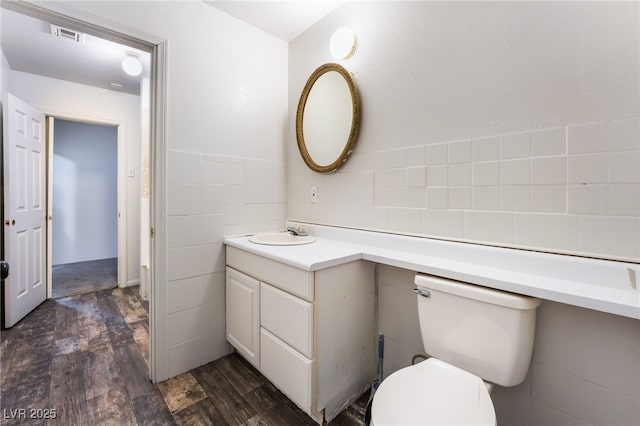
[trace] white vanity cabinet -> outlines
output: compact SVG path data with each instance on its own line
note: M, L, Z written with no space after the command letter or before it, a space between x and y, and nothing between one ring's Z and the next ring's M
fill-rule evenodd
M240 354L252 363L277 387L317 422L330 421L368 388L376 373L375 334L375 270L373 264L362 260L354 261L316 271L306 271L227 245L227 338Z

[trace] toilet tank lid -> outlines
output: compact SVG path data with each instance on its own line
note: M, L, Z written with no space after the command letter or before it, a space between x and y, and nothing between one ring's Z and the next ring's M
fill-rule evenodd
M541 299L489 288L481 286L424 274L416 274L415 279L415 284L420 288L442 292L470 299L514 309L525 310L535 309L541 304Z

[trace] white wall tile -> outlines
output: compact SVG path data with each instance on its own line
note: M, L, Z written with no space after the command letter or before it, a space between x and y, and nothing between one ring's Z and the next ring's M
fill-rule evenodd
M582 355L585 363L584 376L585 380L623 394L628 397L638 400L640 391L638 388L640 377L640 354L636 351L619 348L606 344L597 341L585 340L585 351Z
M609 122L607 125L607 134L608 150L611 151L636 150L640 149L640 119L634 118L630 119Z
M168 161L167 178L169 183L185 183L190 184L201 183L200 155L198 154L174 151L168 151Z
M423 188L407 188L407 207L418 208L422 208L426 207L426 189L422 187Z
M503 185L525 185L530 183L530 173L531 175L530 159L505 160L500 162L500 183Z
M506 388L499 386L495 386L491 395L497 419L498 425L510 425L527 426L536 425L531 423L531 377L528 373L523 382L518 386Z
M403 167L404 168L394 168L389 170L389 187L407 187L407 181L408 169Z
M426 172L426 166L421 166L419 167L411 167L407 168L407 186L412 187L422 187L426 186L427 179Z
M473 186L500 185L500 163L496 161L492 162L487 162L473 163Z
M566 152L566 128L556 128L554 129L547 129L539 131L535 131L531 133L531 156L547 156L565 154Z
M168 363L168 373L170 377L175 376L190 370L200 365L200 342L196 339L194 340L169 347L167 351Z
M528 214L524 213L515 215L515 243L529 247L543 248L565 250L569 250L573 251L579 249L579 240L578 236L579 228L578 216L542 214Z
M448 164L448 143L441 143L439 144L426 145L426 165L433 165Z
M423 231L426 235L438 237L461 238L464 236L464 214L462 211L448 210L424 210L423 225Z
M204 364L222 357L232 352L232 349L226 340L226 330L223 329L206 335L198 339L200 346L201 364Z
M568 183L607 183L608 179L608 158L606 153L594 153L596 154L568 155Z
M448 187L448 205L449 209L471 209L473 205L472 200L472 187Z
M390 186L389 174L389 170L387 169L383 169L385 170L376 170L374 173L374 184L375 188L386 188Z
M348 187L360 189L361 188L374 188L374 172L370 170L364 171L347 173L347 185Z
M533 158L531 161L532 175L532 184L564 184L567 180L567 173L566 156L558 156L556 157Z
M201 161L202 177L202 184L224 184L224 168L223 163L217 162Z
M204 185L202 189L202 213L207 214L212 214L224 212L225 205L236 201L236 197L230 198L230 191L237 195L237 201L241 200L244 196L244 191L242 187L235 186L230 189L221 185Z
M609 197L608 208L609 206L608 214L612 216L629 216L640 217L640 184L611 184L608 189Z
M447 209L448 200L448 193L447 188L435 187L427 187L427 207L433 209Z
M373 154L373 166L374 170L385 170L389 168L390 161L389 158L389 152L387 151L380 151L382 152L377 152Z
M566 212L566 207L567 189L565 185L531 185L531 211L542 212L561 213Z
M583 252L628 258L637 260L640 256L640 219L636 218L614 217L582 216L580 219L580 248Z
M227 185L240 185L244 184L245 179L244 174L244 167L243 163L229 162L224 164L223 168L224 184Z
M568 202L567 204L569 213L601 215L606 215L608 210L608 186L599 184L591 184L587 185L568 185Z
M172 281L168 282L168 313L172 313L192 308L203 305L215 303L215 302L225 300L225 280L224 271L210 274Z
M225 329L225 302L223 300L210 304L197 306L193 308L179 311L169 314L167 324L167 344L170 346L189 341L202 336L213 330Z
M640 151L624 151L622 152L612 152L608 154L608 163L609 183L640 183Z
M200 214L202 210L202 185L197 184L168 183L168 204L167 211L168 215L189 215Z
M223 243L213 244L179 248L173 248L168 250L168 278L170 281L213 273L224 269L224 262Z
M391 208L389 211L390 214L389 219L389 225L391 230L402 233L407 233L418 234L422 232L422 219L423 214L421 209L413 208Z
M280 181L280 175L283 165L277 162L248 159L246 159L244 163L244 176L243 183L251 185L277 185Z
M167 219L167 233L168 247L172 248L199 245L202 241L201 237L202 223L201 215L184 215L182 216L169 216Z
M530 156L530 133L523 133L500 136L501 154L501 158L504 159L525 158Z
M472 154L471 141L462 141L458 142L450 142L448 148L448 160L449 164L467 163L471 162L472 158Z
M591 426L590 424L583 421L562 411L540 402L533 400L532 403L531 424L535 425L554 426Z
M510 213L486 212L464 211L464 237L475 241L485 241L505 243L509 244L513 242L514 238L514 216Z
M448 182L448 165L434 165L427 167L427 177L426 182L427 186L447 186Z
M416 166L422 166L426 165L426 146L419 146L417 147L413 147L407 148L406 154L407 156L407 167Z
M472 140L472 161L483 161L500 160L500 139L497 137L490 137L488 138L476 139Z
M389 168L403 168L407 166L407 154L406 149L400 149L396 150L389 151Z
M472 183L472 163L466 163L464 164L450 164L448 167L448 186L470 186Z
M607 150L607 124L603 122L601 123L595 123L577 126L568 127L568 153L572 154L577 153L586 153L603 152Z
M221 242L224 240L224 214L206 214L201 216L200 242L207 244Z
M472 193L472 205L474 210L500 210L500 186L474 186Z
M527 211L531 210L531 190L530 186L524 185L519 185L515 186L501 186L501 210L508 211Z

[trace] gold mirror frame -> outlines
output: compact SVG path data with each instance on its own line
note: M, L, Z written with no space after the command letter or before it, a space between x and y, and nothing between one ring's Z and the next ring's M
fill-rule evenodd
M298 147L301 155L304 161L309 168L319 173L329 173L335 171L344 163L345 163L354 150L359 130L360 114L360 102L359 95L351 75L345 68L338 64L332 63L327 63L317 68L310 76L302 92L298 105L296 117L296 134ZM321 76L330 71L338 72L345 80L350 91L352 103L352 117L351 126L348 138L341 153L335 161L328 165L320 165L314 161L310 155L305 142L303 128L303 124L305 108L309 95L315 83Z

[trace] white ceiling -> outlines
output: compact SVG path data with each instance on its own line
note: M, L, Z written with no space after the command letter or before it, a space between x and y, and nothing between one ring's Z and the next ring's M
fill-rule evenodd
M139 95L140 78L149 75L150 67L150 55L142 51L86 34L82 44L51 36L49 23L33 17L24 15L8 9L3 8L0 12L1 23L0 44L11 69L28 73ZM298 0L292 1L215 1L206 0L205 3L216 8L287 42L295 38L344 2L337 1ZM121 67L121 62L128 50L140 55L143 66L143 76L131 77L124 73ZM111 83L122 84L122 88L112 88Z
M256 1L234 0L229 1L209 0L202 0L206 3L287 42L292 40L345 2L343 1L294 0L286 1Z
M83 43L77 43L71 40L53 37L50 33L50 23L6 9L2 9L1 16L0 44L11 69L68 81L139 95L141 77L149 75L150 54L136 49L86 34ZM122 71L121 62L128 51L137 53L143 65L143 72L141 76L131 77ZM122 88L114 89L110 83L121 84Z

